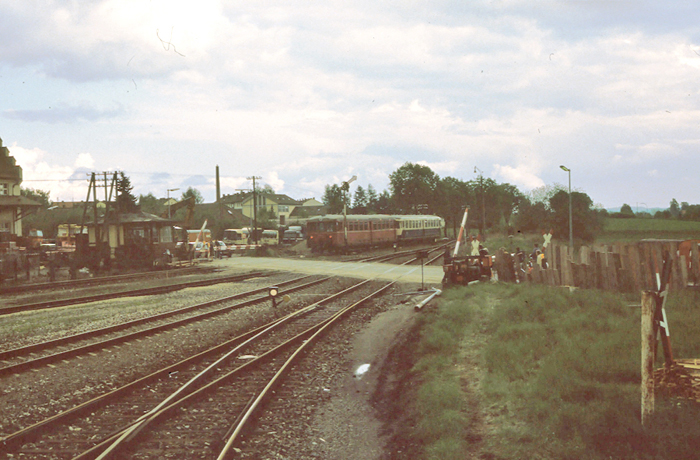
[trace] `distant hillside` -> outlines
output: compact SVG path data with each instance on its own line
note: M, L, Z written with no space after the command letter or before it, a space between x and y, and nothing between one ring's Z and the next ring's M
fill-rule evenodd
M656 212L661 211L668 209L669 208L653 208L639 207L638 209L634 206L632 206L632 210L636 213L638 212L642 213L646 212L652 214L653 216ZM620 212L621 208L622 207L617 207L613 208L606 208L606 211L610 213L615 213Z

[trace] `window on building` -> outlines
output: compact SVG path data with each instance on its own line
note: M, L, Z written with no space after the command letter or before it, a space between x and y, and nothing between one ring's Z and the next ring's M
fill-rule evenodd
M289 211L289 206L285 205L279 205L278 208L278 212L281 213L288 213Z
M8 195L9 193L9 185L6 183L0 183L0 195Z

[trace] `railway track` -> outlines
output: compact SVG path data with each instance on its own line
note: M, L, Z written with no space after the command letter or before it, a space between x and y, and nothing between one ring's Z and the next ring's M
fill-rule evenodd
M397 259L402 259L407 258L409 259L401 264L410 264L420 261L420 259L417 255L419 251L424 251L428 253L428 257L424 261L425 264L430 264L442 258L444 250L447 246L454 244L454 241L426 248L406 250L367 258L362 258L355 260L362 262L385 262Z
M57 415L41 421L0 440L4 448L16 457L58 459L132 458L137 459L166 458L230 458L237 441L258 410L263 406L292 364L328 327L358 306L383 292L391 283L385 284L378 290L371 281L363 281L206 351L199 353ZM362 300L354 303L343 299L350 294L362 296Z
M66 360L112 346L139 339L175 328L221 315L235 309L241 308L269 300L268 296L259 294L268 292L268 286L249 291L178 309L126 322L65 337L0 352L0 377L10 374L14 374L62 360ZM323 278L301 283L311 277L306 276L279 283L277 287L286 288L281 294L287 294L311 287L329 279ZM231 303L249 296L249 300Z
M162 294L188 288L206 286L222 283L237 282L254 277L267 276L261 272L254 272L241 275L235 275L169 284L165 285L145 288L121 290L107 293L99 293L81 296L15 305L0 307L0 316L21 312L61 307L124 297L131 297Z
M122 283L128 281L148 279L157 279L184 276L196 274L209 274L217 269L213 267L188 267L171 270L163 270L142 272L108 276L102 276L73 280L67 280L39 283L28 283L13 285L5 285L0 288L0 295L12 294L16 294L28 292L32 294L42 291L60 289L72 289L85 287L118 283Z

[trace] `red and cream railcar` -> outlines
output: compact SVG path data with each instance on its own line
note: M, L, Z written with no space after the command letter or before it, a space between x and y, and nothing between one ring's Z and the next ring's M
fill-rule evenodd
M307 221L307 246L315 252L334 251L343 251L348 249L387 246L397 243L401 244L411 241L423 241L437 238L441 229L444 228L444 220L436 216L362 215L327 215L312 218Z

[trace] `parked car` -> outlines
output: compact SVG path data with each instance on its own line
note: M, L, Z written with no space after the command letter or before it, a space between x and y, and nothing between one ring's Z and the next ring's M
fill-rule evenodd
M229 247L222 241L217 240L212 242L212 247L213 253L215 258L221 258L225 256L231 257L233 253L233 249Z
M292 230L286 230L283 235L282 243L285 244L293 244L304 239L300 231Z

